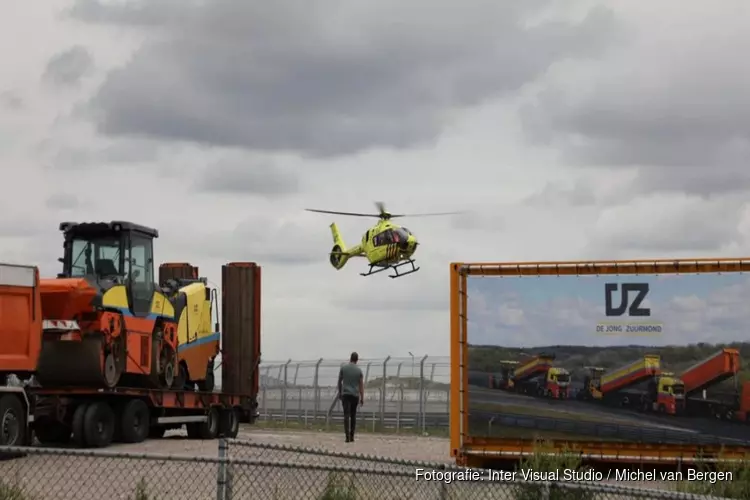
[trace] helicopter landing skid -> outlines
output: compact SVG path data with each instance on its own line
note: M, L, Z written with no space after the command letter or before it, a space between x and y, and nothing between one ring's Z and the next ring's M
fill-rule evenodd
M379 273L385 271L392 268L395 274L388 276L391 278L396 278L408 275L416 272L420 270L420 268L415 266L415 261L410 259L396 265L381 267L375 270L372 269L379 266L374 265L370 265L370 268L367 273L360 273L361 276L368 276ZM399 273L398 269L403 266L411 263L411 269L401 273Z

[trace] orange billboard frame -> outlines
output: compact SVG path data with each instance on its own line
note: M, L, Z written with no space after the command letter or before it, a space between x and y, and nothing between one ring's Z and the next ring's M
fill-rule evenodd
M702 259L640 260L507 262L495 263L467 263L455 262L450 264L450 313L451 335L450 437L451 455L459 466L485 467L497 460L519 459L535 452L536 443L530 439L468 436L468 302L467 281L470 276L482 277L557 276L724 273L750 272L750 257L745 258ZM598 462L661 463L667 464L717 460L744 460L750 452L750 447L739 445L712 445L656 444L551 439L550 442L554 452L570 451L579 454L583 460Z

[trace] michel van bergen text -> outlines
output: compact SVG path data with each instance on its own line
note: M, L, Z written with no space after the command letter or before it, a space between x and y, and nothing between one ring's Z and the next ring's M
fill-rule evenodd
M549 481L553 482L564 481L596 482L601 481L637 481L641 482L656 481L699 481L713 484L720 481L730 481L734 478L732 472L704 471L689 468L686 472L673 471L615 469L604 472L589 470L562 469L553 471L536 471L532 469L522 469L518 471L485 470L473 469L451 470L434 470L417 468L415 472L415 480L420 481L438 481L446 483L464 481Z

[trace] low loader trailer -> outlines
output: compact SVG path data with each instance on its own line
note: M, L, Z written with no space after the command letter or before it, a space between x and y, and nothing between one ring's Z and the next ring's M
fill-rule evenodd
M218 320L209 328L215 297L196 277L174 276L164 288L150 281L154 274L150 234L157 232L128 222L94 223L84 229L85 238L66 240L66 257L62 259L64 270L57 279L40 279L38 267L0 263L0 446L31 445L35 439L45 445L73 443L82 447L104 447L113 442L134 443L163 435L165 431L185 426L189 438L211 439L220 435L236 437L241 422L251 423L257 418L260 348L260 268L253 263L229 263L222 267L222 332ZM221 351L222 389L214 388L215 356ZM76 277L71 266L85 253L87 262L80 267Z

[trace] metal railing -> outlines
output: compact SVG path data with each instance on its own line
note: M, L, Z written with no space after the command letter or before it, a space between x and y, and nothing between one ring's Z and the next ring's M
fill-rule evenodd
M372 359L361 359L359 363L365 378L365 401L360 413L362 419L381 428L425 429L434 425L447 426L449 402L450 363L446 357L431 358L425 355L420 357ZM344 418L341 406L336 401L338 371L346 361L319 359L312 361L291 361L260 364L260 375L259 414L261 419L285 422L294 421L311 424L335 422Z
M0 456L8 459L0 461L0 499L27 500L74 498L82 500L106 498L143 500L194 499L232 500L237 499L283 500L425 499L569 500L672 499L694 500L716 498L674 491L675 484L654 485L669 489L650 489L596 482L509 480L492 471L473 470L469 472L446 463L416 461L253 442L240 439L219 439L217 456L192 456L147 454L67 449L25 448L0 448ZM732 498L747 498L746 493L739 493Z

